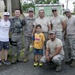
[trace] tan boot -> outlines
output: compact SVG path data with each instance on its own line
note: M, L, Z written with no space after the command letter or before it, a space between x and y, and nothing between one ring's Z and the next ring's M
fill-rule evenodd
M18 57L17 61L20 62L24 61L23 60L23 58L19 57Z
M71 67L75 67L75 61L74 59L70 65Z
M24 61L23 59L24 63L26 63L28 62L28 56L29 55L25 56Z
M12 63L13 64L17 62L17 60L16 56L12 56L11 64Z
M61 65L59 65L58 67L57 65L56 72L62 71L61 70Z

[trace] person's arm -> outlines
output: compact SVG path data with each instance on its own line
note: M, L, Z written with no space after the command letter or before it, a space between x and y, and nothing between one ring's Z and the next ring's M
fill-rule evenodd
M60 52L62 48L62 45L61 47L57 47L55 50L55 52L49 57L52 58L60 53Z
M62 16L60 17L61 21L63 30L62 31L63 33L66 29L67 25L66 26L66 21L65 17Z
M46 47L46 60L49 61L50 61L50 50L48 41L47 40Z
M21 23L23 27L24 26L26 25L26 23L25 18L24 18Z
M62 30L63 33L66 29L67 25L66 26L66 21L65 19L62 23L63 32Z
M49 24L48 27L48 31L51 31L51 24Z
M35 21L33 22L33 26L32 37L34 35L36 28L36 18Z
M66 40L67 31L65 29L64 36L64 40Z
M48 47L46 47L46 57L47 61L50 61L50 56L49 55L50 51Z
M36 28L36 26L33 26L32 36L33 35L34 35Z
M48 27L48 31L51 31L51 25L50 20L49 18L47 23Z

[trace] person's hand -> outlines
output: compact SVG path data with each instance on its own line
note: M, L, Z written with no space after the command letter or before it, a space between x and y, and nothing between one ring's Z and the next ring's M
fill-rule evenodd
M46 57L47 61L50 61L50 57L48 56Z
M66 36L64 36L64 40L66 40Z

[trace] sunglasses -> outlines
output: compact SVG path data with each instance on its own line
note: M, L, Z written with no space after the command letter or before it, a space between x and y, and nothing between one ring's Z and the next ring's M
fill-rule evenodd
M52 10L52 12L56 12L58 10Z
M50 35L55 35L52 33L50 33Z

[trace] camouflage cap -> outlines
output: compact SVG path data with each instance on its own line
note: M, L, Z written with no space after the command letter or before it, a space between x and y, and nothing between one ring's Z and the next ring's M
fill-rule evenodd
M53 12L53 10L57 10L56 6L55 8L54 6L52 9Z
M31 12L29 11L34 12L34 10L31 6L28 10L28 12Z
M56 34L56 32L54 31L50 31L49 34Z
M70 12L70 9L66 9L64 13L69 12Z

